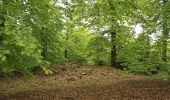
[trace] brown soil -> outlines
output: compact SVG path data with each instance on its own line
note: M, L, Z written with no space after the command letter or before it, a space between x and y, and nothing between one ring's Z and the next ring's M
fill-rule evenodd
M84 65L80 65L74 64L69 63L61 65L53 65L55 74L51 75L45 75L39 71L35 74L33 78L29 80L26 80L22 77L16 76L18 77L13 77L9 80L1 78L0 83L1 88L0 89L0 100L170 100L170 81L165 81L158 79L153 76L135 75L130 75L125 78L126 75L122 74L122 72L113 68Z

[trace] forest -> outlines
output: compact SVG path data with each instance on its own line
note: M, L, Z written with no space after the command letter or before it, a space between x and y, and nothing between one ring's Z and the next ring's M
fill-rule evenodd
M170 100L170 76L170 42L169 38L170 28L170 0L0 0L0 84L2 87L2 91L0 88L0 99L5 100L55 100L133 100ZM60 92L56 91L59 87L63 87ZM78 95L69 94L72 90ZM41 96L46 94L51 95L50 99L46 96ZM122 81L125 84L117 88L115 88L121 84ZM66 90L66 96L62 94ZM73 89L85 86L76 90ZM137 90L140 94L135 94ZM155 90L158 94L153 94ZM104 93L107 95L100 97ZM16 85L23 84L19 87ZM27 99L23 98L28 95ZM120 83L116 85L116 81ZM54 86L59 83L61 85ZM127 86L127 93L125 92L126 88ZM87 91L91 91L89 93L86 94ZM68 82L61 81L62 79ZM103 89L106 92L101 92ZM119 92L113 92L121 90Z

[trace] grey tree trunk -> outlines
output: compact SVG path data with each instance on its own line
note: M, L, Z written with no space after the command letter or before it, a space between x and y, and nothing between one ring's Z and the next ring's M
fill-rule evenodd
M116 59L116 32L111 32L111 65L112 67L116 67L117 66Z

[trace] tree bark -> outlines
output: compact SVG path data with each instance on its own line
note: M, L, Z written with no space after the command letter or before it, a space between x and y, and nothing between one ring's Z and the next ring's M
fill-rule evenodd
M42 39L41 43L42 41L41 45L43 46L41 55L43 58L43 60L47 60L47 56L48 48L47 49L48 46L47 41L47 37L45 33L45 29L46 28L42 27L42 34L41 41Z
M111 35L111 66L113 67L117 67L116 58L116 32L113 32L112 30Z
M4 29L5 25L5 19L3 14L5 13L0 13L3 15L1 16L0 17L1 22L0 20L1 23L0 24L0 31L2 31Z
M168 36L167 23L164 23L163 28L163 39L162 37L163 42L162 40L163 44L162 42L163 45L162 50L163 48L162 53L162 60L163 62L167 62L167 52L168 40Z
M6 11L4 10L5 8L4 9L5 5L4 7L5 3L3 0L2 1L1 8L2 6L1 10L2 9L0 12L0 21L1 19L0 24L0 31L4 29L5 25L5 19Z
M68 52L67 48L69 47L66 46L64 53L64 55L67 62L68 60ZM69 38L68 33L66 33L66 42L67 42ZM68 30L68 32L69 32L69 31Z
M3 10L0 12L0 42L4 41L3 40L3 31L5 28L5 24L6 18L5 20L6 11L4 9L5 5L4 7L5 3L6 2L2 1L2 5L1 6Z
M113 23L116 22L114 17L113 19L112 17L111 22L112 20L112 24L111 27L112 27L111 32L111 65L112 67L116 67L117 69L116 55L117 57L116 52L116 33L114 29L112 28L114 28L114 24ZM116 14L115 11L115 7L112 2L112 0L107 0L107 2L112 12L111 15L112 16Z
M167 19L167 13L165 10L163 17L163 25L162 38L162 61L166 63L167 63L167 53L168 39L169 33ZM166 5L167 1L168 0L163 0L163 4Z
M146 34L146 44L147 42L146 48L145 59L149 59L150 55L150 39L149 34L151 34L151 32L149 30Z

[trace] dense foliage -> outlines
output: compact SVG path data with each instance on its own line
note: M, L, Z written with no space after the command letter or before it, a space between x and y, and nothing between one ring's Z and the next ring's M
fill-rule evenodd
M38 0L0 0L0 74L9 74L14 72L29 73L36 67L41 67L47 74L50 72L48 68L51 64L66 62L71 62L102 65L106 65L127 70L131 72L154 73L162 72L170 74L170 46L169 42L170 24L170 0Z

